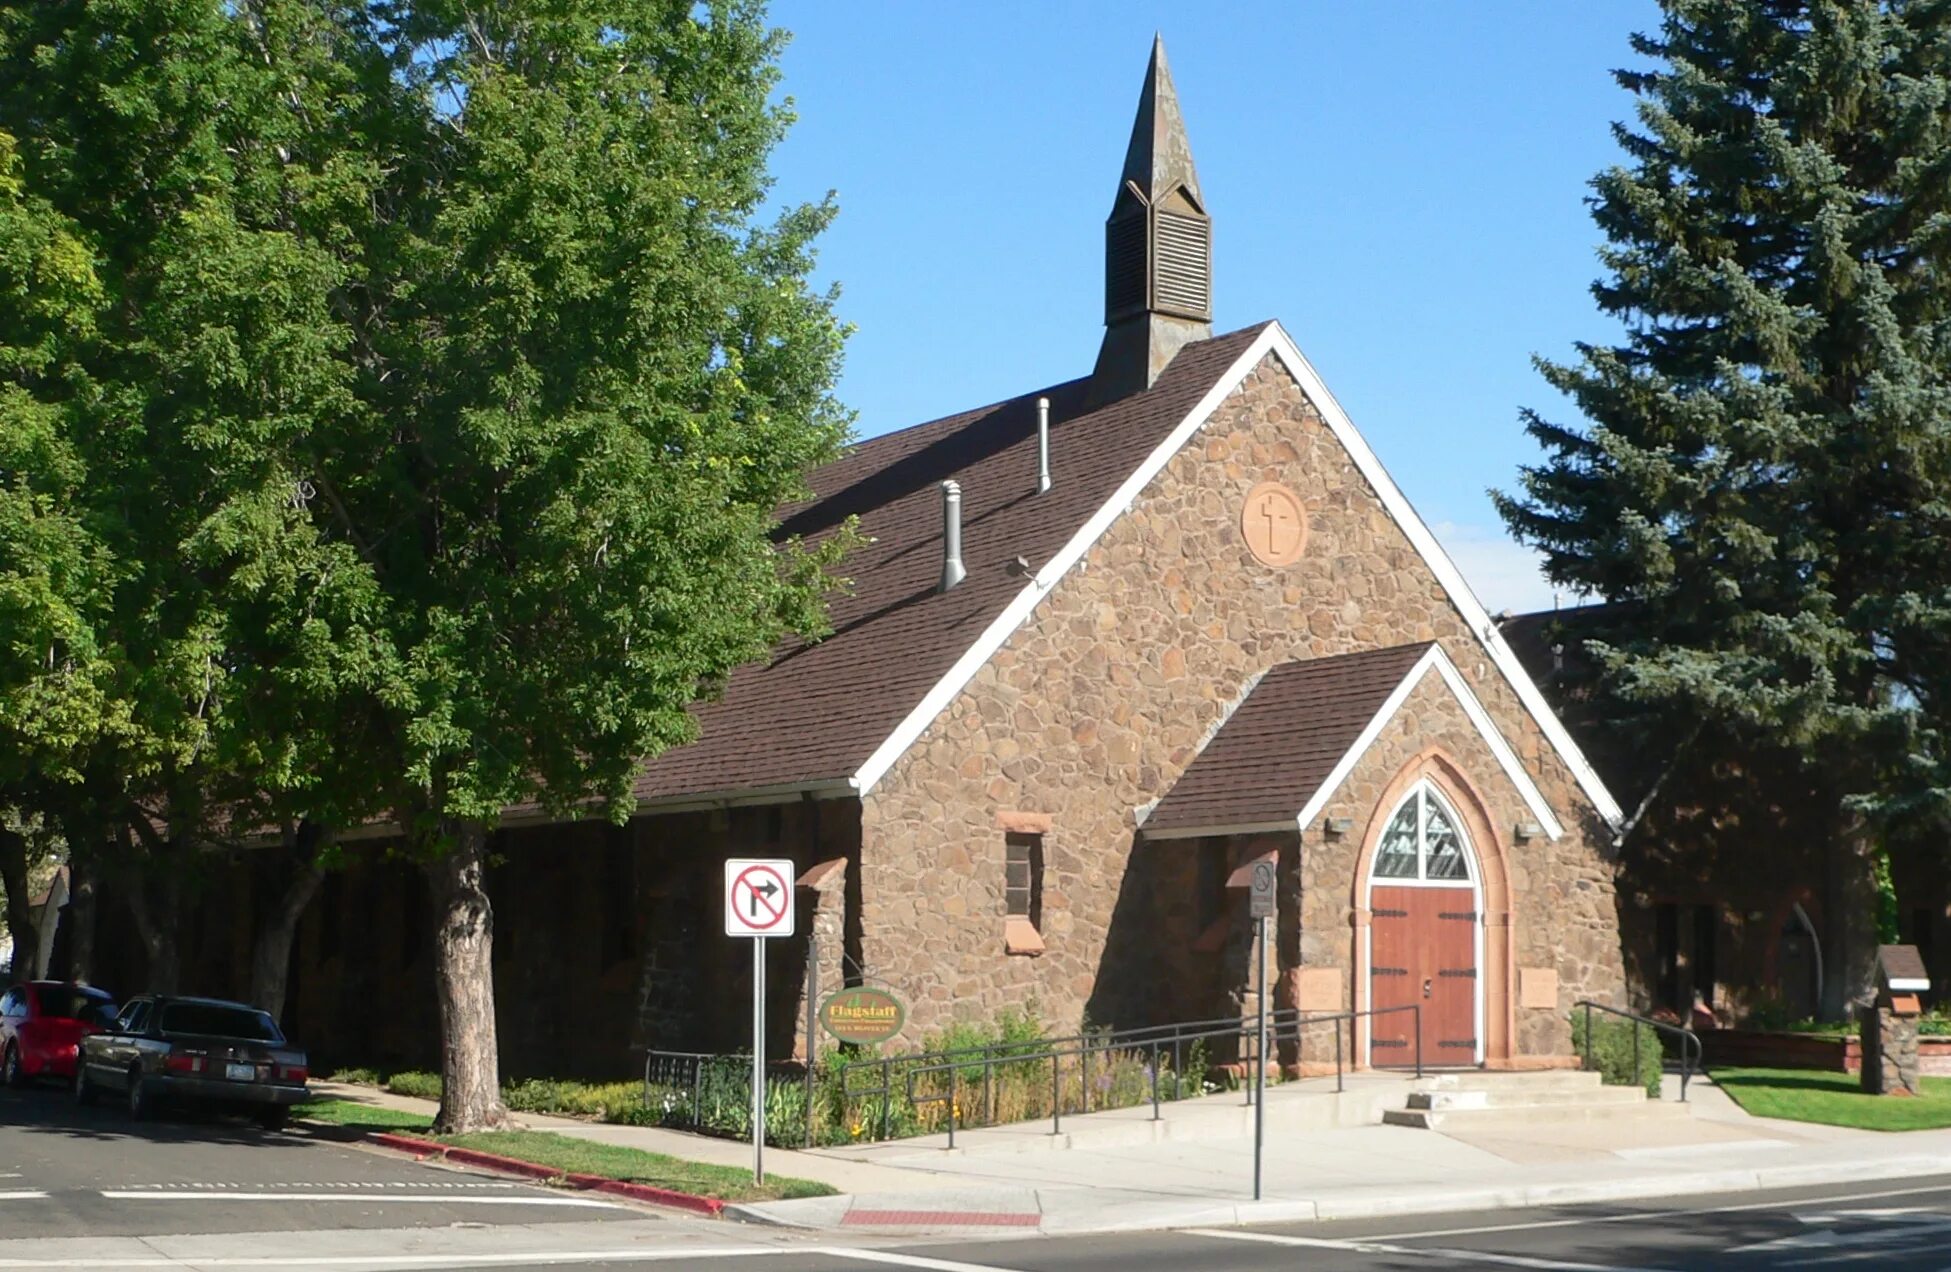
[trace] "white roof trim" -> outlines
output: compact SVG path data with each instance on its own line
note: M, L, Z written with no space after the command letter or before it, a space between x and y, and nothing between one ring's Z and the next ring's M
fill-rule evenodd
M1131 505L1150 482L1272 348L1278 325L1270 323L1158 447L1133 471L1104 504L1039 571L852 776L852 783L864 797L1033 611L1035 607Z
M1450 599L1601 816L1616 830L1624 824L1624 812L1563 726L1457 568L1367 444L1320 377L1286 332L1276 323L1269 328L1272 348L1311 400L1373 488L1387 510L1434 573Z
M1888 983L1890 989L1894 991L1925 991L1930 989L1931 983L1928 978L1905 977L1903 978L1891 978Z
M1563 836L1564 828L1521 761L1498 730L1492 718L1440 645L1434 645L1406 674L1298 814L1296 825L1303 832L1319 814L1414 690L1434 668L1462 706L1468 718L1549 838L1555 841Z
M1295 379L1440 583L1470 628L1602 817L1617 830L1625 815L1551 709L1457 569L1287 333L1275 322L1269 323L1188 414L990 624L852 776L851 784L864 797L1054 588L1263 359L1272 352ZM1539 820L1558 826L1547 805ZM1466 688L1464 701L1483 710Z

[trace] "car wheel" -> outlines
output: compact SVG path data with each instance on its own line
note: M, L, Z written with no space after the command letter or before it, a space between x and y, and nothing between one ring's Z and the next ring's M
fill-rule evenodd
M5 1050L4 1056L0 1056L0 1081L9 1087L18 1088L27 1086L27 1077L21 1062L17 1045L10 1043Z
M286 1106L271 1106L259 1111L256 1119L261 1128L269 1133L284 1130L289 1121L290 1111Z
M93 1105L97 1093L95 1085L89 1077L86 1064L77 1059L74 1092L77 1103L84 1106Z
M130 1118L139 1121L147 1119L152 1111L152 1100L146 1089L142 1074L137 1070L130 1073L127 1091L127 1105Z

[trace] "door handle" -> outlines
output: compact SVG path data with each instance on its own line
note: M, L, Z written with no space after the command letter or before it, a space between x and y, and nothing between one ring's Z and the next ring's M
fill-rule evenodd
M1426 1001L1432 997L1433 978L1426 978L1423 984L1423 997Z

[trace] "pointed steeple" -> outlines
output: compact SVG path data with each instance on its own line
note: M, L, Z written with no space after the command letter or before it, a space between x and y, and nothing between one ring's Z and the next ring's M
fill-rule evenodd
M1131 184L1153 203L1180 187L1187 188L1193 200L1203 207L1195 167L1176 92L1169 70L1162 36L1156 35L1122 172L1122 182Z
M1149 388L1183 344L1211 337L1211 228L1161 37L1156 36L1119 185L1106 226L1106 331L1092 383L1091 398L1100 404Z

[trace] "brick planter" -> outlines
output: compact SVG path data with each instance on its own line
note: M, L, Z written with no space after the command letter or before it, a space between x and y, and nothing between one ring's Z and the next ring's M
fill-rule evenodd
M1859 1073L1863 1056L1859 1037L1831 1037L1794 1033L1726 1029L1700 1032L1705 1065L1819 1070L1833 1072ZM1951 1076L1951 1036L1926 1036L1919 1039L1920 1068L1925 1075Z

